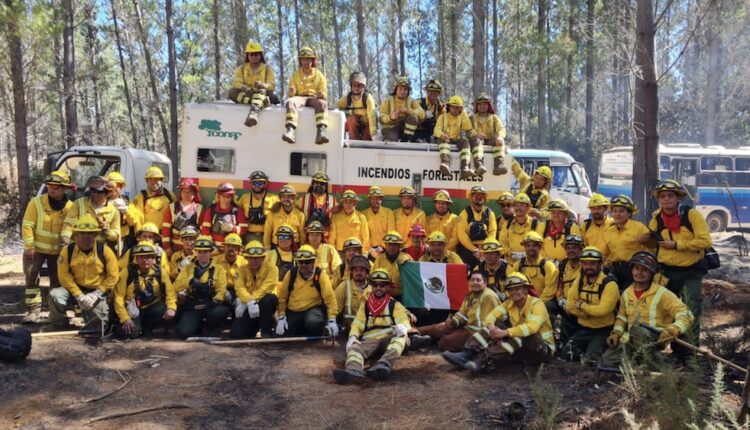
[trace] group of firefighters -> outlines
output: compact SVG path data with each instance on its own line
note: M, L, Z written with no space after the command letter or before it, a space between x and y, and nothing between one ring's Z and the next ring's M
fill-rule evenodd
M486 94L479 95L474 102L474 110L471 117L465 112L463 99L457 95L450 96L447 101L441 100L443 88L439 81L431 79L425 87L425 96L419 99L411 98L412 86L407 76L398 78L390 95L381 102L379 111L371 93L367 91L367 76L360 71L350 74L350 91L338 100L337 107L346 114L346 129L350 139L371 140L376 137L379 123L381 127L381 139L389 141L420 142L433 142L438 143L441 173L451 175L451 145L455 144L459 150L461 179L467 179L483 175L487 170L483 164L485 145L493 149L493 175L508 173L504 163L506 130L501 120L494 112L490 97ZM327 79L316 67L316 53L311 47L302 47L299 53L299 69L292 74L287 91L285 131L281 138L288 143L295 143L300 107L314 108L317 131L315 144L327 144ZM262 46L251 40L246 46L244 63L236 69L234 81L228 95L233 102L249 105L250 110L244 124L249 127L258 125L260 111L268 105L282 103L276 93L275 74L266 62Z
M498 215L488 206L486 189L479 184L470 189L468 206L453 214L451 193L442 189L432 196L436 212L428 216L419 208L417 192L409 186L399 190L400 208L383 207L384 191L376 185L369 187L367 209L357 210L359 197L350 189L334 197L325 171L313 175L309 189L301 195L289 184L274 194L268 191L269 177L260 170L250 174L250 190L239 197L231 183L220 183L212 204L203 204L195 180L181 179L177 197L163 187L164 174L155 166L144 174L148 186L129 202L122 192L125 183L118 171L88 180L85 197L69 201L72 182L66 172L54 171L45 178L46 192L29 203L23 219L24 260L27 274L27 322L44 322L43 306L49 309L49 323L62 327L72 323L67 312L80 307L85 330L112 330L117 337L132 338L164 329L183 339L207 333L216 335L228 327L230 338L285 336L335 336L346 333L346 366L333 372L337 382L346 383L368 376L377 380L388 379L395 362L406 349L419 349L434 342L447 361L477 373L502 356L533 365L549 362L555 354L570 359L596 361L611 368L626 349L640 342L655 350L680 336L697 343L701 310L701 281L706 271L704 252L712 244L705 220L697 210L679 205L686 192L678 182L662 180L652 194L660 206L646 226L632 218L638 211L630 197L593 195L589 202L591 217L579 225L572 218L566 202L549 197L551 170L542 165L529 177L514 160L512 169L522 187L519 193L502 192L497 200ZM466 265L469 289L458 312L435 309L407 309L400 303L402 290L399 268L408 261ZM50 292L45 298L39 289L39 272L45 262L50 275ZM364 365L369 358L376 362L365 372ZM674 344L675 355L685 354Z

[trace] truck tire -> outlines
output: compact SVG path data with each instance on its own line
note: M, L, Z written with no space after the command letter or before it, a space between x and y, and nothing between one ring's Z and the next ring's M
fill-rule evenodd
M707 216L706 221L708 228L710 233L715 233L722 232L726 230L727 222L726 218L724 214L718 211L714 211Z

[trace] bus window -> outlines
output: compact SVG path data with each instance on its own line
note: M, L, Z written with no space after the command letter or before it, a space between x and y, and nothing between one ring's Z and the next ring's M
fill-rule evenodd
M732 172L732 157L710 156L703 156L701 159L701 172L698 178L698 186L706 186L721 185L725 182L729 184L733 183Z
M696 177L698 170L698 159L680 158L673 157L671 159L671 174L670 178L676 180L688 188L688 190L692 193L696 184Z
M326 171L326 153L314 153L292 152L290 155L290 175L297 176L305 176L312 177L317 171Z
M200 172L223 173L234 173L235 169L235 153L234 149L216 148L197 148L197 170Z
M670 157L666 155L660 155L660 173L659 175L661 180L663 180L671 178L670 169Z
M750 158L736 157L735 160L735 185L738 186L746 187L750 186Z

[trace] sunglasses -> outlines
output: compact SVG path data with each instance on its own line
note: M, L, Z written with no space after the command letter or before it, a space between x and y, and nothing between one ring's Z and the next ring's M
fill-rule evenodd
M390 285L390 283L384 282L378 282L374 283L371 283L372 287L375 288L388 288Z
M102 194L106 194L107 192L107 190L105 189L99 190L95 189L91 189L91 193Z
M284 234L279 234L278 236L277 234L277 239L280 240L290 240L294 237L292 235Z
M297 263L299 265L304 265L313 264L314 262L314 260L298 260Z
M511 208L513 207L513 203L510 203L506 204L500 204L501 208Z
M251 183L253 187L261 187L265 186L265 181L252 181Z
M259 56L263 54L259 52L253 52L248 54L250 54L250 56Z

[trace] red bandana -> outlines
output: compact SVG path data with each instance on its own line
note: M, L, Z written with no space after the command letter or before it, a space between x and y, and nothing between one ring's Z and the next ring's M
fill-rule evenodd
M675 233L679 233L681 224L679 210L672 215L668 215L662 210L660 215L664 225L670 232Z
M367 304L369 312L372 317L377 317L381 315L387 306L390 301L391 296L388 292L381 298L377 298L373 292L368 296Z
M558 237L563 231L565 227L565 223L561 224L559 227L555 227L554 224L550 223L550 228L547 236L552 238L554 239Z

